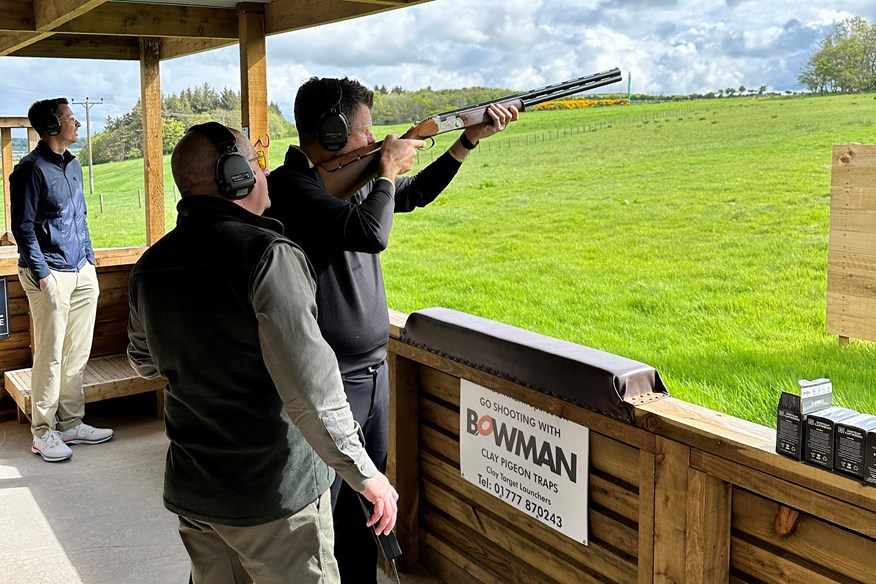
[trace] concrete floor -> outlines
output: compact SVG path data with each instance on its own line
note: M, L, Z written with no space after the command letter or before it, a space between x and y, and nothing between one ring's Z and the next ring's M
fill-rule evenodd
M167 442L162 421L154 417L154 395L145 394L88 404L85 421L96 426L114 428L116 437L109 442L98 445L73 445L73 459L58 463L48 463L32 453L29 425L20 423L7 411L0 422L0 581L4 584L183 584L188 581L189 567L188 557L178 537L176 516L165 509L162 502L162 483ZM433 578L420 574L402 574L401 582L415 584L437 583ZM396 582L378 570L380 584Z

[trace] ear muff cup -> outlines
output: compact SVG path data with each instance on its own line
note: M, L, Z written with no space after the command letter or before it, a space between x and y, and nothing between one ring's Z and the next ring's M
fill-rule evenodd
M215 180L220 193L225 197L232 200L239 200L249 195L255 187L256 181L255 174L248 160L237 148L235 136L227 127L216 122L209 122L193 126L187 131L200 133L208 138L221 151L215 166Z
M44 118L43 125L44 130L43 133L50 136L54 136L59 134L61 130L61 121L58 114L54 109Z
M346 118L339 108L342 100L342 90L340 80L334 78L334 96L336 96L335 104L321 116L317 124L315 133L320 144L324 148L329 151L337 151L341 149L346 145L349 134L349 126ZM330 82L333 80L324 80Z

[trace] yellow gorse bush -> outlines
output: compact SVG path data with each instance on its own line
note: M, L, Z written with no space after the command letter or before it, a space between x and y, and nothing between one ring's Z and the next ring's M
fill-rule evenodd
M629 105L629 100L625 98L621 99L597 99L599 100L587 99L557 100L544 102L535 106L535 110L549 110L572 109L618 105Z

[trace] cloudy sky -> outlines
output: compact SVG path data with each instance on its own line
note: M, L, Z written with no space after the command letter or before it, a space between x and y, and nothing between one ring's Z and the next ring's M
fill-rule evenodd
M772 91L798 90L798 71L818 42L842 19L857 15L876 23L876 2L870 0L827 2L820 0L433 0L426 4L332 25L271 36L267 42L269 98L290 118L295 91L309 76L353 76L369 86L455 88L475 85L524 90L616 67L623 71L624 81L605 90L625 91L628 77L634 93L667 94L705 93L716 89L767 86ZM107 115L118 116L130 110L140 95L138 62L0 57L0 115L24 115L33 100L62 95L77 101L104 99L91 109L92 131L99 131ZM161 62L161 89L166 95L207 83L216 88L240 88L237 46ZM84 106L74 105L76 116L84 118Z

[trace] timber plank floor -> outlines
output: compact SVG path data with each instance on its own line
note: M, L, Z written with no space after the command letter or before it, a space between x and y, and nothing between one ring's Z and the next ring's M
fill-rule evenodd
M6 584L184 584L188 581L189 560L177 534L177 517L164 508L162 500L163 473L167 441L162 420L155 417L155 395L148 393L87 404L85 421L93 425L114 428L114 439L101 445L73 445L74 456L70 461L49 464L31 452L30 425L18 423L13 410L3 410L0 425L0 582ZM439 581L424 575L401 574L402 584L434 584ZM395 582L378 570L379 584Z

